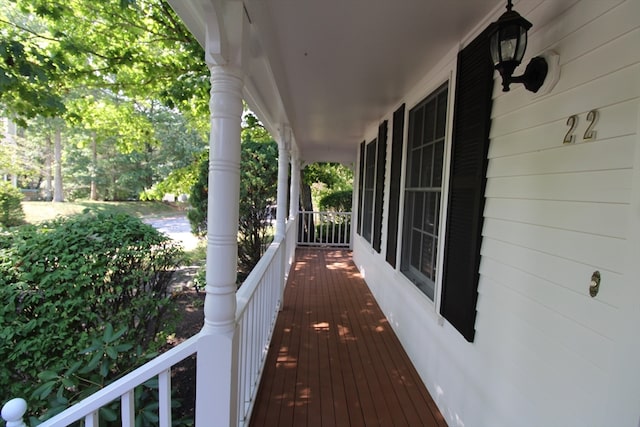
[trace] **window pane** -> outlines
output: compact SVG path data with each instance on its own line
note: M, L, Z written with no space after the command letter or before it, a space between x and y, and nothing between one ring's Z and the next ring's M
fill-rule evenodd
M434 252L433 247L434 241L433 237L427 235L423 235L422 244L422 259L421 272L428 278L432 280L434 279L434 271L435 267Z
M423 139L423 143L428 143L434 140L434 136L436 117L436 106L434 101L428 103L425 107L424 132Z
M408 186L411 188L415 188L420 186L420 182L421 172L420 167L421 163L422 151L419 149L409 151L408 156L409 156L408 163L410 167L411 178Z
M424 214L424 205L423 207L424 199L424 195L421 193L415 193L412 195L413 201L413 220L412 224L413 228L420 230L422 227L423 218Z
M445 134L446 125L447 91L445 91L438 96L437 105L437 119L436 126L435 138L443 138Z
M422 140L423 136L423 124L424 108L418 108L415 112L413 116L414 120L412 120L411 128L413 132L413 137L409 145L410 148L415 148L419 146Z
M431 178L433 167L433 145L430 144L422 148L422 157L421 180L420 187L426 188L431 187Z
M426 233L434 234L435 228L435 199L436 195L430 192L425 194L425 211L423 229Z
M415 269L420 270L420 266L421 244L421 233L414 231L411 234L411 264Z
M433 156L434 160L433 175L433 180L432 187L442 187L442 175L444 156L444 141L442 140L434 143L434 152Z

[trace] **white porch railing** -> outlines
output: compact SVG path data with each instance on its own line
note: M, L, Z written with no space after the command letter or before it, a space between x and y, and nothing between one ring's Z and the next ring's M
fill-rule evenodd
M285 238L281 241L272 243L237 293L236 327L238 332L239 352L238 425L242 426L248 423L260 382L269 346L277 317L282 301L282 297L289 270L293 262L293 258L290 254L295 251L295 246L291 249L287 244L289 236L295 233L295 221L290 221L287 225Z
M270 341L282 298L286 278L294 259L295 249L296 221L288 221L285 239L273 242L237 293L236 330L239 339L238 370L238 415L237 426L243 426L249 420L262 374ZM40 427L60 427L83 421L86 427L99 427L99 409L120 398L122 422L123 427L135 426L134 389L151 379L158 376L159 390L159 427L171 427L171 368L193 354L197 354L199 334L161 355L94 394L41 424ZM23 427L23 417L27 409L23 399L14 399L6 403L2 410L2 417L10 427Z
M298 221L299 226L298 239L298 244L307 246L351 247L351 232L352 212L336 212L300 211Z

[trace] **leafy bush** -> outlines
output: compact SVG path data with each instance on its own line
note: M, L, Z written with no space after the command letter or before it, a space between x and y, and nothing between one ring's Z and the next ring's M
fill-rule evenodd
M2 402L16 396L30 397L29 409L42 414L48 406L52 409L46 417L137 367L165 343L164 334L172 332L171 315L174 311L168 288L170 277L181 253L180 248L150 226L126 214L86 212L82 214L39 224L19 227L0 233L0 297L4 304L0 306L0 358L5 364L5 369L0 371L0 388L3 392Z
M325 211L350 212L352 208L352 190L351 189L347 190L333 191L326 194L320 199L319 204L320 210Z
M0 224L9 227L19 225L23 223L25 215L21 205L21 201L23 197L19 189L15 188L8 182L0 181Z

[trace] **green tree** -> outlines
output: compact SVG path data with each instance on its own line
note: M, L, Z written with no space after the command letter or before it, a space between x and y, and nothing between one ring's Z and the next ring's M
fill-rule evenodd
M334 192L347 192L352 191L353 179L353 173L351 169L338 163L313 163L304 168L301 172L301 192L301 206L304 211L312 211L321 206L320 200L325 197ZM348 210L352 209L349 206Z
M197 172L197 177L191 189L189 199L191 207L187 213L187 217L190 223L192 232L201 237L205 236L207 231L208 188L209 162L209 151L205 151L201 157L194 163L193 167Z
M3 42L0 46L4 61L0 61L0 84L3 89L0 102L20 117L37 115L62 116L67 112L61 95L75 88L103 89L135 99L160 99L171 107L177 107L196 116L206 115L208 103L209 73L203 59L203 50L167 3L161 0L107 0L98 2L87 0L0 0L4 13L0 13L0 30ZM56 98L48 103L36 98L44 96Z
M271 238L270 208L276 201L278 172L277 167L278 146L252 112L246 112L241 137L240 196L238 241L239 281L244 279L262 256ZM198 178L190 194L190 202L192 207L187 214L194 234L205 235L207 228L208 184L209 160L207 151L197 164Z
M274 141L263 142L249 141L243 141L241 157L241 180L239 214L238 254L239 260L239 273L242 280L247 276L263 255L267 245L271 239L270 206L275 204L277 191L278 173L277 165L278 147Z
M159 103L181 111L201 134L206 131L208 112L209 72L203 60L203 50L164 0L108 0L97 2L86 0L0 0L0 114L11 115L24 127L34 117L63 117L69 126L52 128L42 145L55 147L56 171L61 172L63 141L85 131L84 141L79 142L92 149L89 171L92 176L91 197L97 198L99 144L116 143L120 153L142 152L153 161L151 154L156 146L149 122L150 114ZM145 178L145 187L150 187L159 176L154 171ZM56 199L62 199L62 188L57 188ZM62 183L62 177L57 175L55 182L59 187Z

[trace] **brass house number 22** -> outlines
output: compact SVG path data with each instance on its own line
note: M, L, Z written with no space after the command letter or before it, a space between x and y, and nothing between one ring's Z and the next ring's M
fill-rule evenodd
M598 118L598 110L592 110L587 113L586 119L588 123L588 126L583 135L582 140L587 141L595 139L596 133L594 129L595 124ZM563 140L563 144L570 144L574 142L576 138L574 133L577 127L578 123L578 115L573 115L568 118L566 123L569 128Z

